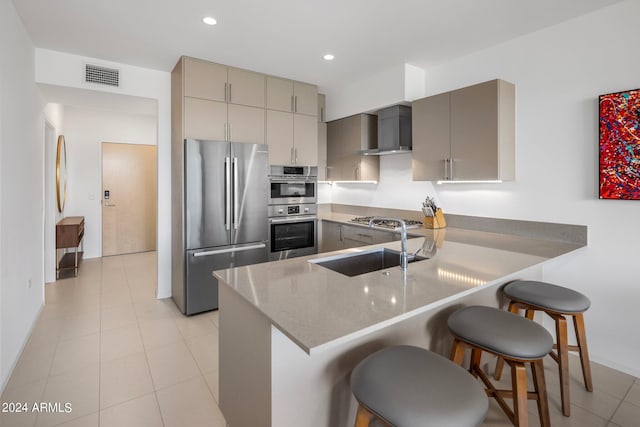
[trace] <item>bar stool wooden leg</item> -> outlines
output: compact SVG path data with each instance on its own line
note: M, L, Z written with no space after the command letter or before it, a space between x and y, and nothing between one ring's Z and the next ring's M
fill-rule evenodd
M557 357L557 361L559 365L560 388L561 394L562 408L564 416L570 416L570 379L568 353L568 342L567 323L565 317L561 315L554 316L556 325Z
M548 401L544 372L544 368L542 359L540 359L531 364L534 382L534 388L538 395L537 400L538 409L540 421L542 427L550 427L550 419Z
M476 379L478 376L477 372L481 369L480 366L481 360L482 350L478 348L473 348L472 351L470 365L470 372Z
M502 373L504 365L504 359L500 357L498 357L494 373L494 379L498 381L500 380Z
M526 369L524 364L520 362L511 362L513 400L514 424L518 427L528 427L528 422L527 403L528 397L527 384Z
M464 357L464 344L460 341L458 339L454 339L451 352L450 359L454 363L460 366L462 366Z
M494 379L499 381L501 377L504 365L504 360L502 357L498 357L496 364L496 366L494 372ZM518 312L518 308L517 304L518 303L511 301L508 307L508 311L512 313L517 314Z
M363 406L359 404L357 414L355 425L355 427L367 427L369 426L372 414Z
M576 334L583 375L586 389L591 393L593 390L592 380L586 336L583 314L580 313L573 316L573 321Z

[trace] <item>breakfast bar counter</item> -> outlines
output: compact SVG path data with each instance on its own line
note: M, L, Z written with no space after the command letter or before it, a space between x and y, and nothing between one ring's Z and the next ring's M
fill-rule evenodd
M585 245L580 244L450 228L445 230L410 229L413 237L408 240L408 253L417 251L428 259L410 263L406 274L396 267L349 277L316 264L317 259L341 257L381 248L400 249L400 241L218 271L213 274L219 279L220 316L219 404L230 426L345 426L354 423L355 405L350 393L348 380L351 369L368 354L388 345L413 344L447 355L451 343L446 326L446 317L458 306L476 304L501 306L500 286L515 279L542 279L542 267L546 262L570 255ZM343 221L339 216L324 220Z

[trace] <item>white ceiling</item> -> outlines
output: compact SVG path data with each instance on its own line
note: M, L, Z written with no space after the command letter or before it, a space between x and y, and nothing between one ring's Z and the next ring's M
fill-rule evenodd
M356 80L397 64L405 63L426 67L511 39L618 2L621 0L321 0L117 0L105 1L76 0L12 0L36 47L49 49L166 71L170 71L182 54L317 84L321 89ZM200 21L206 14L218 19L218 25L210 27ZM334 62L323 61L322 56L329 51L335 55Z

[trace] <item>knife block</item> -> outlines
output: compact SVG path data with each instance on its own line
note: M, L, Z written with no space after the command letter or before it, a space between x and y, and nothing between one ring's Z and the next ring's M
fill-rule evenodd
M423 223L425 228L434 229L446 228L446 221L442 209L438 208L433 217L424 217Z

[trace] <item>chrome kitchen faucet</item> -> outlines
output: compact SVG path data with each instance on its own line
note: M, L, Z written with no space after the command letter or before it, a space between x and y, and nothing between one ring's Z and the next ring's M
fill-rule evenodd
M368 226L371 227L377 222L384 221L395 221L401 224L401 247L400 262L400 266L403 272L407 271L408 260L407 251L407 228L406 224L404 220L398 218L388 217L375 217L369 220Z

